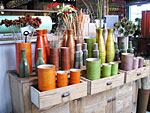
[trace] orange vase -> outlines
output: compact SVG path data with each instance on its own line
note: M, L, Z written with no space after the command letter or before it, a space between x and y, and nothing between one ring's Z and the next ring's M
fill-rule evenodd
M70 69L70 83L71 85L80 83L80 70L78 69Z
M46 53L47 59L47 63L50 63L49 59L50 55L50 48L47 36L47 29L44 29L43 31L43 35L45 43Z
M32 54L31 47L31 43L18 43L14 44L16 45L16 62L17 74L19 74L19 65L22 57L21 54L21 50L24 49L26 50L26 58L29 65L30 74L32 74Z
M68 86L68 73L65 71L58 71L57 74L57 86L58 88Z
M37 67L38 71L38 88L40 91L44 91L51 90L56 88L56 81L55 70L55 66L54 65L50 65L46 64L44 65L40 65Z
M75 57L75 50L76 52L75 46L75 42L73 33L73 29L69 29L71 30L68 30L68 34L67 45L65 46L70 47L70 68L73 68L74 67Z
M37 39L35 51L35 65L38 57L37 50L39 48L43 49L42 50L42 57L45 63L46 64L47 64L47 60L46 53L45 43L43 35L43 30L37 30Z

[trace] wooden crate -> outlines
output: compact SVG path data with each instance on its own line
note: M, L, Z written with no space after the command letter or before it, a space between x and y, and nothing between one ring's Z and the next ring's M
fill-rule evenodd
M87 82L85 82L82 80L81 79L81 83L73 85L70 85L66 87L58 88L52 90L46 91L41 92L34 87L32 85L30 89L31 95L31 99L32 103L33 103L40 109L42 109L52 106L63 103L68 102L68 101L84 97L85 96L87 96Z
M83 80L88 82L88 94L92 94L91 95L101 92L108 90L113 88L118 87L124 84L124 81L125 73L120 73L117 75L109 77L96 80L89 80L84 77L82 77Z
M11 97L12 101L12 107L13 113L32 113L31 108L32 108L32 104L30 98L30 86L33 85L37 84L37 76L32 76L28 78L19 78L16 73L12 72L8 72L10 84Z
M145 66L147 67L144 67L137 69L129 71L125 71L121 70L121 72L125 72L125 83L127 83L140 79L148 76L150 72L149 73L150 66Z

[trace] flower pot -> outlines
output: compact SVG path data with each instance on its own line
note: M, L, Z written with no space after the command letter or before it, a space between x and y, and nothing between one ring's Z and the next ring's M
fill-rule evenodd
M35 51L35 60L34 58L35 62L36 63L38 56L37 49L40 48L42 49L42 57L46 65L47 63L47 59L46 52L45 43L43 35L43 30L37 30L37 39Z
M45 43L46 54L47 58L47 63L51 62L49 61L50 53L50 49L49 42L47 36L47 29L44 29L43 31L43 35Z
M113 62L115 57L115 48L113 34L113 29L108 29L108 35L106 45L106 56L108 64L109 62Z
M102 35L103 31L103 29L96 29L96 37L98 45L99 53L99 57L101 60L102 65L104 62L105 64L106 56L106 52L104 40Z
M75 44L73 32L73 29L69 29L71 30L68 30L68 37L66 47L70 47L70 68L73 68L74 67L75 59L75 53L76 49L75 48Z
M50 52L51 51L49 62L50 60L50 64L52 64L56 66L56 70L59 70L59 48L50 48Z
M32 73L32 56L31 43L18 43L14 44L16 45L16 62L17 74L19 74L19 65L22 57L21 56L21 50L24 49L26 50L26 58L29 65L29 71L31 75Z
M55 66L54 65L50 65L46 64L47 65L40 65L36 68L38 68L38 88L40 91L44 91L51 90L56 88L56 83L55 70Z

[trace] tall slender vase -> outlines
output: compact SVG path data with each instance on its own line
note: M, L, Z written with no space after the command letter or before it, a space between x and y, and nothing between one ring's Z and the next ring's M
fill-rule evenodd
M106 52L104 40L102 34L103 33L103 29L97 29L96 32L96 38L98 42L99 56L99 57L101 60L102 65L104 63L105 63L106 56Z
M75 48L75 44L73 32L73 29L69 29L71 30L68 30L68 38L66 46L69 47L70 47L70 68L73 68L74 67L75 57L75 53L76 49Z
M132 41L129 41L129 48L127 50L128 53L133 53L134 51L133 47L132 46Z
M45 43L46 54L47 58L47 63L51 62L49 61L50 53L50 48L47 36L47 29L44 29L43 31L43 35Z
M32 56L31 43L17 43L15 44L16 46L16 64L17 70L17 74L19 74L19 65L22 57L21 56L21 50L24 49L26 50L26 58L28 62L30 71L30 74L32 74Z
M106 54L108 64L109 62L113 62L115 57L115 48L113 34L113 29L108 29L108 35L106 45Z
M64 33L63 42L63 47L66 47L67 43L68 35L68 31L67 30L63 32L66 32Z
M46 65L47 61L46 53L45 42L43 36L43 30L37 30L37 39L35 51L35 63L36 63L38 56L37 49L40 48L42 49L42 57Z
M26 51L27 50L23 49L21 51L21 56L22 56L19 66L19 76L22 78L29 77L29 65L26 58Z
M118 44L119 43L115 42L115 59L113 60L118 61L120 61L120 57L119 53Z

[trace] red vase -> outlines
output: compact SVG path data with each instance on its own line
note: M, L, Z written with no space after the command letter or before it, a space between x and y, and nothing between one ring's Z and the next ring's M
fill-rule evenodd
M39 48L43 49L42 50L42 57L45 63L46 64L47 64L47 60L46 53L45 43L43 35L43 30L37 30L37 39L35 51L35 65L38 57L37 50Z
M47 29L44 29L43 31L43 35L45 43L46 54L47 58L47 63L50 63L49 59L50 55L50 48L47 36Z

